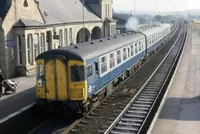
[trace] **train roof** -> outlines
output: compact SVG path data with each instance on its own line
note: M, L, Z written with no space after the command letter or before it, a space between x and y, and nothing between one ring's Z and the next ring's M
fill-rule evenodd
M46 59L51 58L57 56L63 56L68 59L71 59L85 61L92 58L100 56L104 54L112 51L142 39L144 39L144 36L140 34L136 33L129 33L129 35L125 34L121 34L116 36L116 38L114 37L108 37L100 39L74 45L64 47L48 51L41 54L35 60L43 58ZM161 26L150 29L143 32L144 33L148 36L163 31L163 29L170 27L170 25L168 24L162 24Z

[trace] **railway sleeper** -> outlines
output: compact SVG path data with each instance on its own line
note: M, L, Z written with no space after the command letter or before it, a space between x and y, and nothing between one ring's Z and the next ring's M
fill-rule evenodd
M150 108L143 107L139 107L131 106L130 109L135 110L142 110L145 111L143 110L148 111L149 109Z
M147 114L147 111L139 110L129 110L126 112L130 113L137 114Z
M152 105L144 104L134 104L136 103L132 104L132 106L138 107L141 108L139 107L146 108L150 108L151 106Z
M113 130L112 129L111 134L137 134L132 132L128 132L126 131L125 133L121 133L120 131Z
M134 122L142 123L143 121L143 119L139 118L128 118L130 117L126 118L128 117L123 117L119 120L123 121L127 121Z
M154 99L156 97L154 96L144 95L140 95L140 98L143 99Z
M138 131L139 128L133 127L127 127L129 126L126 127L121 125L117 125L113 128L119 130L120 130L124 131L122 130L129 131L134 131L132 132Z
M137 101L136 99L135 103L140 104L152 104L154 102L152 101Z
M130 117L141 118L145 118L145 116L144 115L140 115L134 114L125 113L124 116L126 117Z
M119 125L129 125L133 126L138 127L142 124L141 123L131 122L127 121L129 122L125 121L126 122L123 121L118 122Z

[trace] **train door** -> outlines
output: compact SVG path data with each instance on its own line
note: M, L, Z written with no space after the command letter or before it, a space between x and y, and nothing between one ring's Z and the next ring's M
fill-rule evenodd
M67 78L66 67L64 63L61 60L57 59L53 59L49 61L48 61L45 66L45 70L46 88L46 96L48 100L59 101L63 101L67 99Z

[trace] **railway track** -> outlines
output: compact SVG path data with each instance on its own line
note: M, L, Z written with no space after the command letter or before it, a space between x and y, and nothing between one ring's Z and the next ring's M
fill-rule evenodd
M148 78L153 71L158 65L162 59L164 59L170 48L171 48L172 51L172 45L174 41L178 42L180 38L177 37L182 37L180 33L181 33L182 26L178 26L177 30L175 30L174 35L167 43L168 45L165 44L158 53L146 63L145 64L140 70L121 85L119 87L116 91L105 100L96 108L81 119L76 121L63 132L63 134L68 133L97 133L106 132L107 128L109 128L109 124L113 124L113 122L121 113L133 97L137 95L140 91L141 90L139 90ZM138 100L136 101L138 102L142 102L142 99ZM149 100L153 99L150 96ZM147 93L152 91L145 91ZM144 107L144 113L142 114L146 113ZM149 87L149 89L153 88L154 87ZM151 102L146 102L147 103L146 105ZM134 112L133 109L132 112ZM153 90L152 93L153 95Z
M102 129L98 132L102 132L105 134L111 133L113 134L117 134L121 133L126 134L140 133L144 133L147 129L145 126L148 121L149 121L148 118L153 118L151 117L151 113L154 108L159 97L162 94L170 75L171 74L175 64L177 62L184 44L185 42L184 43L186 36L186 29L184 25L183 26L182 31L171 49L167 55L163 60L158 67L153 73L144 85L135 96L128 104L115 120L112 123L107 129Z
M153 70L159 62L164 56L164 52L163 54L158 61L158 59L153 59L151 58L148 62L146 67L142 67L136 74L136 76L134 73L134 78L131 77L129 78L133 80L138 82L134 86L134 90L130 89L129 90L127 86L127 82L125 81L118 86L115 93L111 95L111 96L107 98L98 106L89 112L86 116L86 118L91 119L93 119L100 111L101 115L100 118L105 115L101 123L100 121L96 127L96 129L98 129L98 125L102 124L102 122L109 118L112 114L104 114L104 112L109 111L108 113L112 113L115 109L115 114L116 116L120 114L120 112L124 109L125 105L124 104L129 102L133 97L141 86L148 78L152 71L147 69L151 69ZM13 121L10 123L6 123L7 125L8 130L3 132L8 133L26 133L30 134L49 133L60 133L72 130L75 126L80 128L84 125L88 123L85 119L85 118L77 120L78 116L74 115L70 117L68 116L49 116L44 118L40 118L37 125L33 124L31 120L37 119L37 116L40 117L42 116L36 115L30 119L30 118L25 116L25 117L20 116L20 121ZM170 35L169 39L170 38L176 38L178 36L176 36L178 32L178 26L174 26L174 34ZM171 45L163 47L165 52L170 48L170 46ZM12 131L11 129L10 131L8 126L13 126L13 127ZM71 125L69 124L76 120L76 122ZM112 106L116 108L114 108L110 107L109 103ZM26 127L24 126L28 126L27 129L23 129ZM123 102L119 100L124 100L124 102ZM27 118L28 119L23 119L23 118ZM172 37L172 35L176 35L174 36ZM139 73L142 72L144 73Z

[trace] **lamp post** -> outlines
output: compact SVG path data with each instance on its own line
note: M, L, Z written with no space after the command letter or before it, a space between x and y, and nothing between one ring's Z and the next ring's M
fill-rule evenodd
M136 0L134 0L134 15L137 15L135 14L136 10Z

